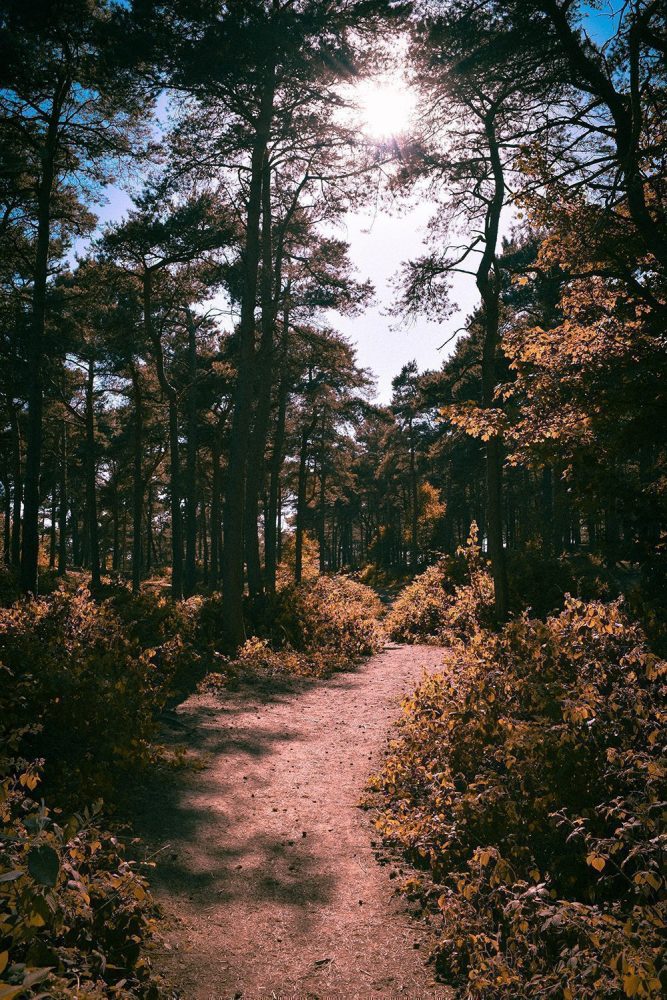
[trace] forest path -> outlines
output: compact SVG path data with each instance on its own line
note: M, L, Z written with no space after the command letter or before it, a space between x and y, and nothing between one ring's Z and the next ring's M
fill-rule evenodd
M319 682L266 685L216 697L195 696L180 706L176 717L177 739L204 754L208 766L202 772L177 772L167 781L162 777L145 794L136 827L158 854L152 885L167 917L166 944L156 953L156 966L185 1000L288 997L450 997L449 990L436 984L416 944L420 933L408 914L405 902L395 896L391 868L377 863L372 847L373 831L369 814L357 807L369 775L380 763L392 723L400 716L399 700L413 689L425 670L431 672L443 662L443 650L431 647L391 646L356 669Z

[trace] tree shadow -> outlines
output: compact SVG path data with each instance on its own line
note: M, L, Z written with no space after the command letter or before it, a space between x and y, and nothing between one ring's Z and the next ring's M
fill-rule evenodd
M189 752L218 761L217 768L156 767L131 791L125 807L137 836L141 838L143 857L156 865L149 878L159 895L196 901L197 906L204 908L238 900L254 905L272 902L303 910L310 906L326 904L331 897L334 875L321 870L321 858L315 856L305 838L264 828L260 814L254 822L251 813L267 806L261 799L264 786L270 785L270 774L264 782L255 775L252 786L256 801L244 781L243 768L271 755L282 743L295 743L308 734L298 726L298 713L294 726L256 727L253 708L294 698L294 684L266 684L258 690L235 692L233 698L218 707L213 702L184 706L174 719L166 715L163 737L167 747L186 743ZM229 759L229 774L220 771L219 758ZM248 826L253 833L241 840L242 826ZM238 723L245 713L248 725Z

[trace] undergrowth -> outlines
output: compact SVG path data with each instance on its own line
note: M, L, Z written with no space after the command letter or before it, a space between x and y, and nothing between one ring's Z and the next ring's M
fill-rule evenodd
M239 679L258 673L273 676L284 674L305 677L326 677L334 672L351 668L363 658L383 649L385 634L379 620L382 609L381 603L372 589L347 577L339 576L323 576L310 579L298 585L288 584L279 589L263 612L267 623L264 636L252 636L233 658L217 657L217 667L203 680L203 688L210 690L236 684Z
M424 681L407 704L401 732L374 784L381 810L377 824L385 838L424 874L411 881L411 892L437 912L441 929L434 960L443 977L457 984L461 998L562 998L570 1000L659 996L665 988L664 935L667 916L664 875L665 831L665 682L667 664L649 651L642 629L628 619L620 602L585 602L569 598L562 613L542 621L523 615L497 634L482 630L472 632L443 671Z
M116 824L104 819L120 801L123 788L139 780L142 770L172 761L158 742L161 709L190 691L205 674L213 687L228 687L242 672L320 676L349 667L383 646L379 601L370 589L345 577L321 578L283 587L264 609L264 628L259 638L251 638L233 659L221 654L221 604L219 594L178 603L150 591L134 596L125 587L107 588L95 601L85 588L56 590L47 597L20 600L0 613L0 1000L37 997L151 998L159 995L146 948L156 925L156 914L146 879L147 869L133 859Z
M445 558L428 568L405 587L391 606L384 623L388 634L395 641L411 643L424 642L444 646L453 640L465 638L486 622L490 622L493 608L493 582L482 560L478 537L478 526L473 522L467 544L458 551L457 559Z

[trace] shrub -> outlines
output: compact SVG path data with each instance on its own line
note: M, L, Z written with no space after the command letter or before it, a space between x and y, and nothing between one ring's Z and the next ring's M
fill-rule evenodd
M338 670L347 669L363 657L379 651L384 646L384 632L379 622L382 605L373 590L347 577L339 576L321 576L298 585L285 586L263 606L261 618L257 617L256 626L260 635L251 637L232 659L215 654L218 667L203 680L203 689L212 690L235 685L240 677L261 673L273 676L283 674L305 677L325 677ZM203 608L204 631L210 632L219 606L218 599L214 597Z
M428 872L425 893L442 916L442 933L436 951L438 970L457 981L463 998L554 997L581 1000L623 996L658 996L663 988L662 941L667 914L661 864L667 844L664 801L665 679L667 666L648 650L641 628L627 620L619 604L568 600L562 613L543 622L522 617L496 635L478 632L450 666L424 682L407 704L403 728L376 783L384 802L378 824L388 841L402 850L412 863Z
M0 850L0 996L5 1000L33 996L33 987L40 996L56 998L158 997L157 987L151 976L144 945L154 928L155 909L139 866L126 859L118 838L100 827L99 807L62 820L59 810L51 810L36 801L31 794L39 782L39 767L14 760L11 774L0 771L0 829L3 835Z
M47 762L44 775L47 792L55 791L61 804L76 806L100 795L109 797L120 784L119 772L142 766L153 759L152 740L156 732L155 715L166 699L175 663L161 655L164 647L145 648L115 611L110 602L94 603L85 589L73 594L59 592L48 598L28 599L0 612L0 660L9 671L5 709L8 727L24 733L22 752L26 757L43 756Z
M482 562L478 542L478 528L473 522L466 547L459 551L459 561L444 559L417 576L397 597L386 618L385 626L391 638L400 642L432 642L436 644L446 644L457 638L465 639L476 631L481 623L490 618L493 604L493 583Z
M369 587L343 576L321 576L297 586L286 587L277 593L275 610L271 617L271 641L278 647L286 646L298 651L307 651L327 649L351 662L361 657L377 652L384 644L384 634L379 622L382 606L377 596Z

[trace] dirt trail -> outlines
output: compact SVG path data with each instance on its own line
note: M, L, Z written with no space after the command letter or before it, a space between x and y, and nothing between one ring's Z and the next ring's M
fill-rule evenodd
M399 699L413 688L424 670L433 671L442 661L442 649L395 646L372 658L358 669L319 683L245 690L218 699L198 696L179 707L176 725L181 740L206 754L210 765L202 772L180 772L169 785L157 785L145 796L139 830L161 852L154 879L156 894L167 914L167 945L156 955L156 965L186 1000L287 997L448 997L448 991L436 985L416 944L419 934L402 901L395 898L390 866L379 866L371 844L374 836L369 815L356 807L369 774L378 765L392 723L399 715Z

